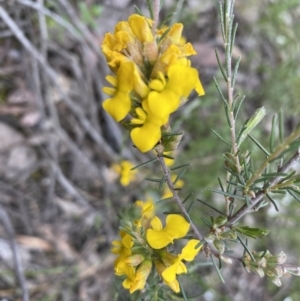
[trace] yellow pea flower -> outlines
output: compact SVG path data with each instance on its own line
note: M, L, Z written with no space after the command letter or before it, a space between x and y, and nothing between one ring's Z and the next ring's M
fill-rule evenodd
M142 200L137 200L135 203L136 206L141 208L142 213L141 214L141 219L149 220L150 219L154 216L155 210L154 202L153 202L152 198L148 198L146 202L140 201Z
M133 142L136 147L142 152L146 152L152 149L161 138L161 127L165 121L152 115L141 108L136 108L137 118L133 118L131 121L132 124L141 125L140 127L136 127L130 131L130 135ZM146 104L144 100L143 107L146 108Z
M113 85L113 88L105 87L103 88L103 92L113 97L108 99L103 102L103 108L118 122L125 118L129 112L131 108L130 91L135 90L137 94L144 98L148 93L148 88L142 79L137 67L133 62L122 62L119 68L117 73L117 77L109 76L106 77L107 81Z
M145 286L148 277L151 271L152 267L152 261L150 260L144 260L141 264L137 269L135 273L134 272L134 268L133 270L131 265L126 269L128 270L127 277L128 278L123 281L123 287L127 289L128 289L131 294L135 292L137 290L142 290Z
M192 261L201 249L202 246L200 246L196 249L195 250L196 245L201 241L192 238L182 250L181 255L180 253L174 263L168 267L162 272L162 276L165 281L168 282L172 282L176 279L176 275L182 274L183 273L187 273L187 269L185 265L182 261L183 260L188 261Z
M180 288L178 280L175 277L175 280L171 281L167 281L164 279L163 279L165 284L169 286L175 293L179 293L180 292ZM162 277L162 274L166 267L161 261L157 260L153 263L155 263L155 267L160 276Z
M151 220L152 229L148 229L146 235L147 240L150 246L154 249L161 249L167 246L168 244L173 243L173 240L184 237L187 233L189 231L190 225L185 219L185 218L180 215L174 214L169 214L166 219L166 225L163 229L160 219L156 216Z
M128 186L136 177L137 170L131 170L134 166L130 161L126 160L124 160L119 164L115 164L111 167L120 175L120 182L122 186Z
M142 16L135 14L131 15L128 20L130 28L135 36L137 37L137 39L143 43L148 42L152 42L154 39L149 23L152 23L153 21Z
M199 79L197 70L193 68L175 64L170 66L167 73L168 77L168 81L162 91L151 91L148 95L147 102L150 112L155 116L159 118L164 119L168 118L170 114L177 110L181 103L182 98L186 99L193 89L197 91L199 95L203 95L204 91Z
M128 257L132 254L131 249L133 245L132 237L124 231L120 231L121 240L116 240L112 242L113 247L111 250L113 254L119 255L115 261L114 264L115 269L115 273L118 275L122 275L124 274L123 269L124 264L126 264L125 261Z

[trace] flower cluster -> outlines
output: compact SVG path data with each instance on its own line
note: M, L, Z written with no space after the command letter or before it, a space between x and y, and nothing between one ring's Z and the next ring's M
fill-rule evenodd
M117 24L113 34L107 33L104 38L102 45L102 50L109 66L114 75L108 75L106 79L112 87L104 87L103 91L111 97L103 102L103 107L117 122L121 122L125 127L129 129L131 138L135 146L142 152L146 152L152 149L161 139L163 131L168 128L169 116L185 103L193 88L200 96L205 94L196 69L191 67L191 63L186 57L197 54L191 44L183 42L182 36L183 24L177 23L169 28L165 27L157 30L152 28L153 20L133 13L127 21L122 21Z
M177 239L183 238L188 233L190 226L186 219L177 214L169 214L166 218L166 225L164 226L159 218L154 215L154 205L151 199L146 202L137 201L134 206L140 210L139 218L131 222L126 221L125 226L120 232L121 239L113 242L112 252L118 256L115 262L115 274L119 276L126 276L122 286L127 289L132 293L145 287L148 278L152 270L155 270L165 284L171 288L176 293L180 291L180 287L176 276L187 272L187 268L183 261L192 261L201 249L200 241L195 239L189 240L178 255L168 251L168 247Z
M248 253L244 254L243 263L247 271L257 273L261 277L266 276L270 278L272 282L278 286L281 286L281 282L280 278L283 276L289 277L291 274L299 276L300 274L300 268L287 265L284 264L287 258L286 254L282 251L276 255L272 255L268 250L263 252L252 252L252 259Z

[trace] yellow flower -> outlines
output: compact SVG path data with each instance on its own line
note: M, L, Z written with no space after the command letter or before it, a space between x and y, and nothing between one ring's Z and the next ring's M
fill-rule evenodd
M130 123L138 125L141 124L141 126L132 129L130 135L133 142L136 147L142 152L146 152L152 149L157 143L161 137L161 127L165 121L152 115L147 113L143 108L137 107L136 110L137 118L132 119ZM143 103L145 108L146 103Z
M115 164L114 163L113 168L119 175L120 173L120 182L123 186L127 186L135 179L137 171L135 170L131 170L134 166L130 161L124 160L119 164Z
M145 286L148 277L151 271L152 267L152 261L150 260L144 260L141 264L137 269L135 273L134 274L134 269L130 265L127 269L128 273L126 274L128 278L123 281L123 287L127 289L128 289L131 294L137 290L142 290Z
M168 119L170 114L177 110L181 103L182 99L185 100L194 88L198 93L199 95L203 95L204 91L198 77L198 72L196 69L181 65L174 64L170 66L167 73L168 77L168 80L163 89L159 89L151 91L148 95L147 104L151 113L155 116L162 119ZM155 88L154 85L150 85L150 87Z
M167 282L172 282L176 279L176 275L182 274L183 273L187 273L187 269L185 265L182 261L183 260L188 261L192 261L201 249L200 245L196 250L195 248L200 241L192 238L182 250L181 254L179 254L172 264L165 269L162 273L162 275L163 279Z
M114 97L108 99L103 102L103 108L118 122L125 118L131 108L131 104L130 93L133 89L139 96L144 97L148 94L148 88L142 79L139 71L137 66L132 62L122 62L118 71L116 77L110 75L106 76L106 79L114 88L106 87L103 88L103 92Z
M176 239L181 238L185 236L189 230L190 225L185 219L185 218L180 215L174 214L169 214L166 219L166 225L163 229L160 219L156 216L151 220L152 229L148 229L146 235L147 240L150 246L154 249L161 249L167 246L168 244L173 243L173 240Z
M119 255L117 259L116 259L114 263L115 271L116 275L122 275L124 274L123 267L124 269L124 264L126 264L125 260L132 254L131 249L133 245L132 237L124 231L120 231L121 240L116 240L112 242L113 247L111 250L113 254Z
M174 292L178 293L180 292L180 288L179 283L175 277L175 280L171 281L166 281L164 278L164 283L170 287ZM162 277L162 274L166 267L163 262L159 261L161 260L156 260L155 262L154 260L155 267L160 276Z
M153 21L142 16L135 14L134 14L128 18L130 28L135 36L137 37L137 39L143 43L148 42L152 42L154 39L154 37L151 30L150 24Z
M141 209L141 217L136 223L137 226L142 226L142 222L150 220L154 215L155 211L155 208L153 200L150 198L145 202L139 200L135 202L135 205Z

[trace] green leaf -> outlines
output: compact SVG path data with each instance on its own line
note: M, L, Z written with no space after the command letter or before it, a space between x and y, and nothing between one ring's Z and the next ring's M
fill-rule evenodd
M213 133L227 145L229 146L231 145L227 142L225 140L222 136L212 129L211 129Z
M269 230L264 228L251 228L248 226L243 226L241 227L234 227L233 229L239 232L240 233L255 239L258 238L265 236L269 233Z
M248 133L248 137L262 150L267 156L270 156L270 154L257 140L249 134Z
M143 14L141 10L135 5L134 4L134 8L137 14L140 14L138 15L143 16Z
M196 200L203 204L214 210L220 214L225 216L227 215L223 213L211 205L199 199Z
M163 134L161 140L163 142L161 142L164 147L164 152L172 151L177 149L178 145L180 142L183 136L183 132L179 132L181 133L171 134Z
M276 126L277 117L278 116L274 115L272 121L272 125L270 139L270 150L271 154L274 150L275 132L275 128L276 130L275 124Z
M258 124L263 118L266 114L266 111L264 107L260 107L262 108L257 109L251 118L248 119L245 123L240 132L238 137L237 142L238 147L239 147L247 136Z
M171 170L176 170L181 168L190 166L192 164L188 163L186 164L184 164L176 166L172 168L169 169Z
M159 159L155 158L153 159L149 159L151 160L142 163L130 169L130 170L134 170L139 168L140 167L156 161Z

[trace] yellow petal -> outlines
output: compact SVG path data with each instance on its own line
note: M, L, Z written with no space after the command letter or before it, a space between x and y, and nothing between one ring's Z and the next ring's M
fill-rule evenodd
M143 153L151 150L157 143L160 139L161 137L161 133L160 126L151 123L146 121L143 126L134 128L130 133L131 138L135 146Z
M135 14L131 16L130 16L128 20L130 27L134 35L142 42L152 42L154 38L150 27L145 17Z
M162 229L162 224L160 219L156 216L152 218L151 222L151 226L153 230L157 231L161 231Z
M176 239L184 237L187 233L189 231L190 225L186 220L185 218L180 215L176 214L169 214L166 219L166 227L163 229L174 239Z
M167 268L162 272L162 276L165 281L171 282L175 280L176 279L177 263L174 264Z
M117 85L117 79L116 77L111 75L107 75L105 78L112 86L116 87Z
M179 255L181 260L182 259L183 259L187 261L192 261L199 252L201 250L202 246L200 246L196 249L195 250L196 245L201 241L195 239L191 239L187 244L182 250L181 254Z
M129 111L131 106L131 101L129 95L125 93L117 92L112 98L108 99L103 102L103 107L107 113L108 113L118 122L125 118Z
M148 229L146 235L147 240L150 246L154 249L161 249L165 247L172 242L173 242L173 238L166 232L164 230L160 231L156 231L152 229Z
M176 279L174 281L168 282L170 281L165 281L165 282L175 293L179 293L180 292L180 288L179 283Z
M148 102L149 108L152 114L159 118L164 119L168 119L170 114L177 110L179 106L180 102L180 97L174 93L170 90L165 89L161 92L151 91L148 96Z

